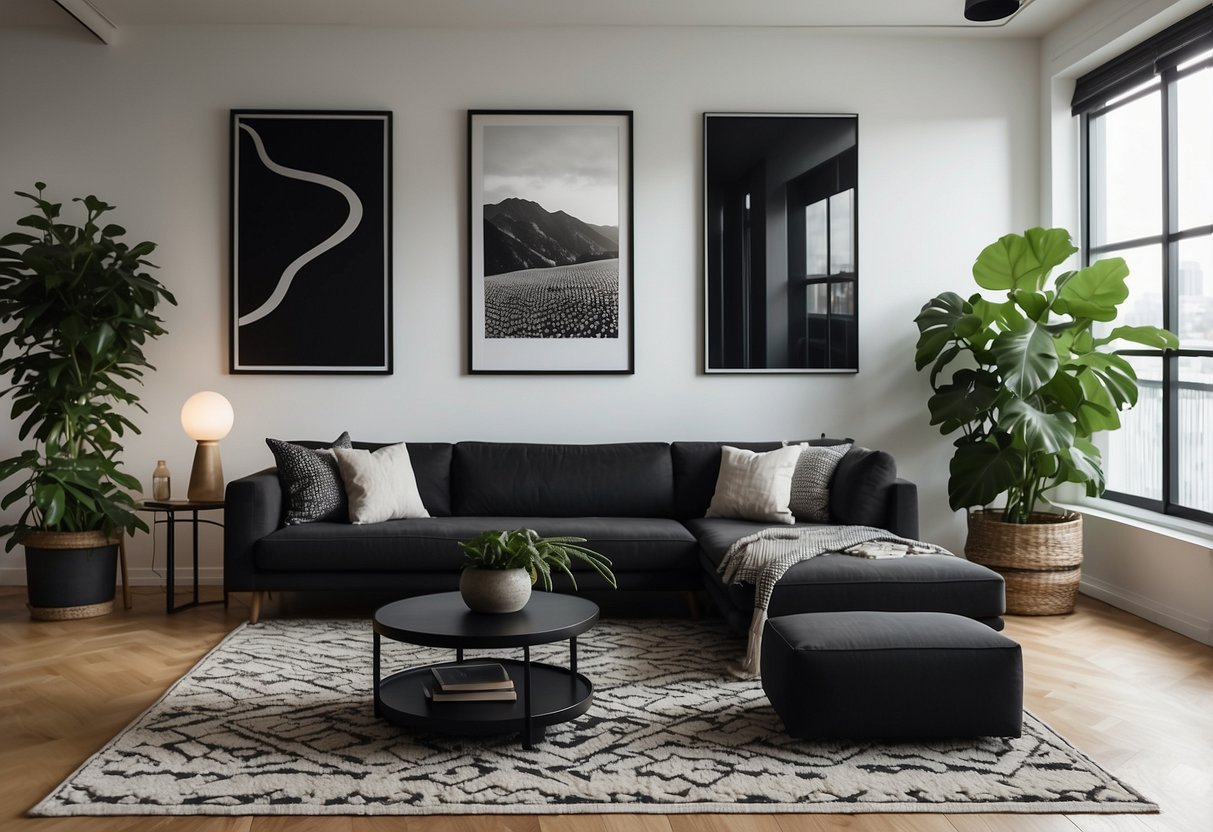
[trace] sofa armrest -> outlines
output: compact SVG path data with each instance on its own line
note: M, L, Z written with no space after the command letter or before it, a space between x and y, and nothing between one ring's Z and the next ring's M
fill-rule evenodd
M282 515L283 495L276 470L271 468L228 482L225 495L224 560L224 579L226 591L254 591L258 589L253 558L254 547L258 540L279 528Z
M887 489L887 505L886 528L897 535L916 540L919 535L919 520L917 487L915 483L898 477Z

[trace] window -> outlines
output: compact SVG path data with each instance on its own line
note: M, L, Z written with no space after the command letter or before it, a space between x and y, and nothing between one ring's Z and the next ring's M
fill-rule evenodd
M1180 335L1179 350L1124 349L1138 376L1139 400L1134 410L1122 414L1122 429L1102 435L1107 487L1105 497L1170 514L1213 523L1213 8L1207 8L1078 80L1073 112L1081 118L1085 173L1083 255L1086 263L1112 256L1124 257L1130 269L1130 294L1115 325L1160 324Z
M824 330L836 315L853 319L855 312L855 188L848 188L804 206L804 252L804 313L808 320L809 339L807 348L813 348L813 330ZM825 318L825 324L816 323L815 318ZM822 334L817 341L826 342L826 336Z

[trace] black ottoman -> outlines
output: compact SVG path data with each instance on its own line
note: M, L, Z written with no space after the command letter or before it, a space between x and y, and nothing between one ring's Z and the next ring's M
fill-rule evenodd
M948 613L859 611L810 613L771 618L766 625L762 639L761 670L764 690L792 736L803 738L871 738L912 739L992 736L1019 737L1022 729L1022 661L1020 645L976 620Z

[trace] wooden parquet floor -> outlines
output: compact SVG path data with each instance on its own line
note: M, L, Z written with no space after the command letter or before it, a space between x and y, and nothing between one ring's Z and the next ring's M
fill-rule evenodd
M1085 597L1072 616L1039 618L1009 617L1007 633L1025 646L1026 706L1102 765L1119 774L1162 806L1161 815L653 815L358 817L200 817L31 819L24 812L135 717L247 615L246 598L234 595L230 610L208 605L166 617L161 591L136 589L134 609L87 621L33 623L27 619L22 588L0 588L0 831L5 832L99 832L105 830L212 832L584 832L936 832L1146 832L1213 832L1213 649ZM283 614L270 602L264 615Z

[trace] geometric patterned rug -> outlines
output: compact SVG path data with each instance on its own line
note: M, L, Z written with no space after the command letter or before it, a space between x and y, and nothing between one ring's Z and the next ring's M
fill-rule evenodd
M804 741L787 738L758 681L734 679L723 669L744 647L740 640L712 621L604 620L579 639L579 670L595 683L594 701L586 716L549 728L545 740L528 752L511 736L475 738L411 734L371 715L371 633L369 621L273 621L238 627L155 703L29 812L33 815L341 815L752 812L950 812L1121 813L1156 812L1158 807L1026 713L1022 738L897 743ZM452 659L451 652L383 640L384 675L409 666ZM534 660L566 664L567 642L531 649Z

